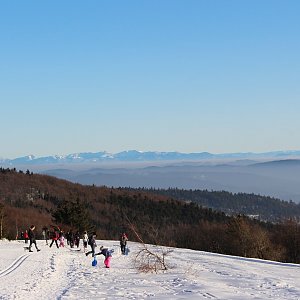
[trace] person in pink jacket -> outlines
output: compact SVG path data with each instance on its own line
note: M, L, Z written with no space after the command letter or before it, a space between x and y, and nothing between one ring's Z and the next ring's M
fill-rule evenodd
M100 254L104 255L105 259L104 258L104 263L106 268L110 268L111 259L112 257L112 252L113 254L114 250L109 250L108 248L104 248L102 245L100 248L101 251L98 253L94 255L102 255Z

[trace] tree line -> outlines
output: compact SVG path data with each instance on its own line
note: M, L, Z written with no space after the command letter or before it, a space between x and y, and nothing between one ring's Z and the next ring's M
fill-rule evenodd
M175 188L164 189L144 188L137 189L131 189L129 190L145 191L156 194L168 196L178 200L188 201L192 201L204 207L212 208L213 210L222 211L229 215L236 215L240 214L245 215L252 216L260 220L274 223L289 219L300 220L300 203L296 203L292 201L285 201L272 197L253 194L241 193L234 193L226 191L191 190L187 190Z

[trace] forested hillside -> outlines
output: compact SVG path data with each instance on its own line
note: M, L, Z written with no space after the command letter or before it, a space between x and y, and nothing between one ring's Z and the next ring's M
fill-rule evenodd
M275 225L270 223L265 223L242 216L231 217L222 212L216 212L210 208L203 208L192 201L188 202L176 200L172 197L143 190L119 189L76 184L50 176L34 174L28 171L24 173L13 169L2 169L0 171L0 210L1 238L6 237L14 240L19 232L25 230L32 224L36 225L37 233L41 233L43 226L58 225L65 230L73 229L82 232L86 230L96 230L99 239L117 239L122 231L127 231L131 240L137 240L129 225L130 221L137 231L143 238L145 242L237 255L242 256L293 262L300 262L300 243L299 226L294 220Z
M285 201L270 197L253 194L239 193L233 193L225 191L192 190L188 190L172 188L166 189L137 189L145 192L149 192L160 195L168 196L174 199L190 202L191 201L196 203L204 207L213 209L213 210L225 212L228 215L233 215L242 214L254 217L262 221L273 222L277 223L291 218L298 221L300 220L300 203L298 204L291 201Z

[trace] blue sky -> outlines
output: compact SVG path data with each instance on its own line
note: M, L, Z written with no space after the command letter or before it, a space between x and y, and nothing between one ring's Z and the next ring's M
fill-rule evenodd
M219 0L195 0L65 1L12 1L0 1L0 25L1 51L0 60L1 138L0 157L9 158L31 154L38 156L104 150L115 153L123 150L199 152L206 151L214 153L284 150L300 149L299 131L300 127L300 58L300 1L252 0L247 1Z

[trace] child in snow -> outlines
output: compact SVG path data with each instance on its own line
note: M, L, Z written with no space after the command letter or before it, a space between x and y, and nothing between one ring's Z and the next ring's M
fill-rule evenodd
M59 242L59 247L64 247L65 246L64 242L65 244L65 238L63 232L61 231L59 239L60 244Z
M108 248L104 248L102 245L100 248L100 252L94 255L102 255L100 254L104 255L105 259L104 258L104 263L106 268L110 268L110 263L113 251L114 250L109 250Z
M26 230L24 234L24 238L26 245L28 243L29 235L28 236L28 231Z

